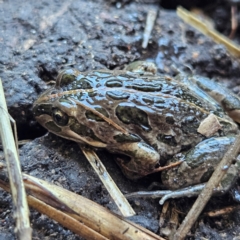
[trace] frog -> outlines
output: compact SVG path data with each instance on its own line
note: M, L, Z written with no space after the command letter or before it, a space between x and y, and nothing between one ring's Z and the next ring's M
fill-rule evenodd
M64 70L57 75L55 86L45 91L33 104L33 113L37 121L49 131L59 136L76 142L82 146L89 146L95 149L106 149L115 155L116 161L123 173L127 178L135 181L150 174L158 172L161 167L179 161L179 165L162 172L161 176L162 184L168 189L175 192L208 181L216 166L235 139L239 131L237 123L240 123L240 99L229 90L207 78L181 73L173 77L157 73L157 69L153 63L137 62L130 65L122 70L110 70L104 69L81 72L75 69Z

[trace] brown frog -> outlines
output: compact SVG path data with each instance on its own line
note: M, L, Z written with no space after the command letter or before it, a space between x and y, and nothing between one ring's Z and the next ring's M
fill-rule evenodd
M169 163L182 160L182 164L163 173L162 178L163 183L170 189L178 189L207 181L213 172L216 165L233 142L238 131L238 126L231 118L240 123L240 100L233 93L208 79L180 74L174 78L155 74L156 70L153 64L138 63L136 68L134 64L124 70L113 71L107 70L95 70L87 72L81 72L71 69L63 71L58 75L55 86L44 93L34 103L33 112L38 122L50 131L62 137L96 148L105 148L110 151L117 154L117 162L126 176L131 179L137 179L157 171L159 166L163 166Z

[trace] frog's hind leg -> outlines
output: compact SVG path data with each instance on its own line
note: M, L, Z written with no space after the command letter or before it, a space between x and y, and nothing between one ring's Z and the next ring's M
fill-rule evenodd
M228 149L235 140L235 136L227 136L223 137L214 137L206 139L198 144L193 148L185 153L182 153L181 160L182 158L183 162L180 166L172 168L166 171L163 171L161 176L163 184L169 189L174 190L183 188L201 183L207 182L211 176L215 169L217 165L221 160ZM172 158L167 162L167 166L168 165L178 160L179 159Z
M235 164L230 166L230 167L225 175L221 181L218 187L214 189L213 194L214 195L221 195L229 191L230 189L237 180L238 178L238 174L240 170L240 161ZM205 186L205 183L201 184L200 184L181 189L173 191L170 192L164 195L159 202L162 206L164 203L167 199L185 197L189 197L198 196L201 192Z
M162 203L168 198L169 198L198 195L203 188L205 184L196 185L196 184L203 183L207 182L211 176L217 165L221 160L228 149L235 139L235 136L227 136L223 137L215 137L205 140L186 153L183 158L185 161L179 167L171 169L167 171L162 173L162 180L165 187L166 185L168 189L173 189L174 191L166 195L161 202ZM240 170L240 160L237 160L235 164L233 164L228 168L227 172L222 180L220 185L215 192L223 193L229 190L230 187L234 184L238 177L238 173Z
M159 202L159 204L163 205L165 201L172 198L191 197L198 196L204 188L205 187L205 183L201 183L203 184L199 184L192 186L175 190L166 190L148 191L144 191L129 193L124 196L128 199L139 197L143 197L148 198L146 197L157 198L162 198ZM240 171L240 159L238 159L234 165L231 165L218 187L214 190L213 194L216 195L221 195L229 191L230 187L231 188L238 178L238 174Z
M233 120L239 123L240 123L240 98L231 91L220 84L217 83L208 78L197 76L195 76L190 79L194 82L195 82L198 87L209 94L212 98L216 100Z
M166 200L174 198L191 197L198 196L204 188L205 187L205 183L201 183L203 184L199 184L192 186L176 190L170 191L172 190L166 190L148 191L132 192L134 193L127 194L124 196L128 199L139 197L143 197L160 198L159 204L163 205ZM218 194L221 195L229 191L229 190L236 181L237 179L237 172L239 172L240 168L240 163L238 163L238 167L234 165L230 167L228 171L222 180L219 186L215 189L214 190L213 194L216 195Z

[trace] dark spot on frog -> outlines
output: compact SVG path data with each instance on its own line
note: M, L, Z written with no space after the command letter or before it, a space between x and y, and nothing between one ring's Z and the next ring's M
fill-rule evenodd
M161 91L162 86L160 85L162 84L151 82L147 82L142 79L135 79L135 80L132 84L131 88L133 88L133 89L142 91L146 92Z
M182 145L181 148L181 152L185 152L190 150L192 146L193 145L190 144L186 145Z
M90 97L94 97L98 95L97 91L90 91L92 92L88 92L88 96Z
M165 119L166 119L166 123L173 125L175 122L174 116L173 115L169 113L169 115L167 112Z
M69 126L72 131L83 137L89 137L94 140L101 142L102 142L94 133L91 129L84 125L77 122L75 119L71 118L71 125Z
M151 129L151 128L148 121L148 117L147 113L140 109L135 106L137 105L132 105L124 103L120 103L117 107L116 110L116 114L120 121L121 121L126 124L135 124L139 126L144 130L146 131L150 131Z
M118 134L120 135L116 135L113 137L117 142L121 143L128 142L138 142L142 140L136 135L132 134L127 135L123 134Z
M175 136L160 134L157 135L157 140L166 144L170 146L177 146L177 143L174 137Z
M179 111L178 109L182 106L180 105L178 100L173 98L165 97L155 97L154 100L154 106L160 109L172 110L175 109L175 111Z
M145 103L152 104L154 103L154 98L153 98L149 96L143 96L142 99Z
M154 98L154 105L155 107L163 109L166 108L165 99L161 98Z
M158 150L158 146L155 142L153 145L152 143L152 147L156 150Z
M123 85L122 81L118 80L110 80L108 81L104 84L108 87L122 87Z
M69 85L70 90L77 89L92 89L94 85L92 81L83 77L84 78L80 78L75 81L70 87Z
M184 133L196 133L200 123L196 118L195 116L189 116L185 117L182 121L181 128Z
M93 84L91 84L93 83L88 80L85 80L81 82L81 89L91 89Z
M122 80L127 80L132 78L132 75L130 74L124 73L126 74L121 74L117 77Z
M128 99L130 96L130 94L125 92L117 91L108 91L106 94L106 95L115 100L117 100Z
M104 121L104 119L100 117L91 111L89 110L88 110L85 112L86 118L97 121ZM94 107L94 110L98 111L100 113L106 117L109 117L109 115L107 111L103 108L99 106L98 107Z
M53 121L49 121L51 122L47 122L45 125L46 128L50 130L48 131L57 132L55 133L61 132L61 128L56 125Z

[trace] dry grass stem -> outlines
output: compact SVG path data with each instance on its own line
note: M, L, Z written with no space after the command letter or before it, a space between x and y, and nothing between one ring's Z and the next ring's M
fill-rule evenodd
M156 18L157 17L158 9L154 8L153 8L149 10L147 15L146 24L144 31L143 37L142 48L147 48L149 40L151 36L152 29L153 29Z
M215 211L206 212L205 215L211 217L216 217L232 213L232 212L237 211L240 209L240 206L238 205L236 206L231 206L220 209L214 210Z
M219 33L219 32L214 29L213 29L206 24L205 24L203 20L198 19L197 15L188 11L185 9L181 7L178 7L177 9L177 13L179 17L190 25L195 28L202 33L207 36L211 38L217 43L223 44L232 55L236 57L240 57L240 46L232 41L227 37Z
M81 148L84 154L95 171L106 188L113 200L116 204L123 215L125 217L127 217L135 215L135 213L131 206L125 197L122 193L118 188L115 183L98 157L94 151Z
M233 4L231 7L231 33L229 34L229 38L232 39L234 38L238 27L238 10L237 5Z
M0 80L0 130L2 143L4 151L5 158L7 165L8 172L13 203L15 209L13 215L16 220L15 232L16 232L18 239L23 240L30 240L32 233L29 220L29 212L24 185L22 179L21 169L18 155L17 151L9 118L6 102L2 85L1 78Z
M150 231L136 224L129 221L118 215L113 213L96 203L90 200L62 188L25 174L23 174L24 183L28 194L28 200L29 206L36 208L40 212L52 218L74 232L79 234L87 239L114 239L119 240L140 239L153 240L153 239L164 240L163 239ZM9 186L5 167L0 162L0 187L9 192Z

